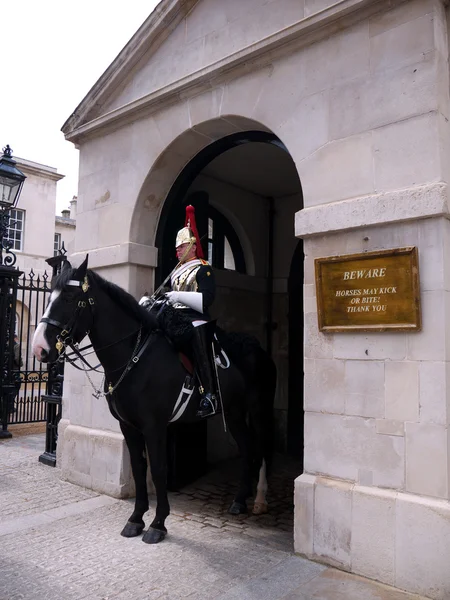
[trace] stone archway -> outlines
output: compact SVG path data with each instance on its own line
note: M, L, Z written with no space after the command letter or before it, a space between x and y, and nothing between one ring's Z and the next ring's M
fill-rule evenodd
M163 214L165 202L173 187L183 185L183 179L177 180L182 171L196 156L205 151L200 159L205 166L217 152L213 145L230 136L236 135L241 136L245 131L276 138L275 134L262 124L249 118L228 115L203 122L183 132L171 142L155 161L140 190L134 207L129 236L130 241L138 244L156 246L156 234L159 221Z
M264 126L250 119L238 118L242 130L237 130L236 117L226 117L202 123L200 127L186 131L175 139L158 158L143 184L134 211L130 234L130 238L134 243L155 246L159 254L155 277L155 288L171 270L167 255L171 251L175 234L183 219L180 199L184 198L204 169L218 158L236 148L253 147L268 145L286 156L297 179L298 201L289 216L284 214L276 232L273 227L267 229L267 236L277 243L281 233L293 220L294 213L302 208L302 193L297 171L289 152L281 140ZM241 298L256 285L268 307L263 309L265 322L259 324L260 338L266 347L272 346L279 367L280 379L277 412L281 419L276 420L281 442L287 450L287 430L292 431L296 426L287 419L292 401L288 400L289 390L288 382L289 360L288 283L291 259L297 242L292 234L292 252L286 251L283 259L278 258L274 269L272 247L270 260L259 258L259 264L255 270L255 252L245 227L240 222L237 212L225 204L215 205L232 223L245 250L245 259L249 267L247 271L247 292L240 290ZM228 282L221 284L228 295L233 286L227 273ZM186 469L187 451L175 453L183 458L183 469ZM181 432L180 437L182 445L192 437ZM297 425L297 433L303 445L302 424ZM197 458L192 457L191 462L198 465L201 448L197 448ZM177 202L180 208L177 221L173 219ZM246 330L252 331L251 318L246 320ZM273 220L274 208L272 200L272 217L268 216L268 223ZM286 262L283 273L279 269L282 261ZM263 199L269 205L269 190ZM221 434L216 427L214 433L215 439ZM171 240L168 250L164 250L166 241ZM301 392L297 400L302 405L303 398ZM302 374L302 368L296 368L297 373ZM296 389L303 389L302 381ZM198 468L193 475L194 479L198 474ZM144 285L149 290L148 279ZM254 330L258 333L258 328L255 324ZM199 431L194 438L199 439Z

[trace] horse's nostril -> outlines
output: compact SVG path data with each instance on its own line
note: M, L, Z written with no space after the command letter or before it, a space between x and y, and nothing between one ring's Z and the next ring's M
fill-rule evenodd
M48 359L48 351L43 348L41 350L41 361L45 361L44 362Z

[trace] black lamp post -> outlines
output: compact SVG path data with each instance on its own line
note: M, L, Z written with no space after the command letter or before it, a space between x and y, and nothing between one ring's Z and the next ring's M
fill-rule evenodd
M3 150L3 155L0 160L0 420L1 424L0 439L11 437L11 433L7 431L8 417L13 408L14 399L20 385L19 373L14 371L14 336L18 279L22 272L15 268L16 256L11 249L12 243L8 238L8 232L10 225L11 211L17 204L26 176L15 166L16 162L12 159L12 149L7 145Z
M16 256L11 250L12 242L6 238L10 223L10 212L17 204L26 177L20 170L16 168L16 162L12 157L12 150L8 144L3 150L3 155L0 160L0 265L13 266L16 261Z

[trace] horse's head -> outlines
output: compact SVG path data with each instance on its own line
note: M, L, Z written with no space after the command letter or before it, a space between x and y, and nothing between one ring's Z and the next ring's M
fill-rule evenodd
M33 352L37 359L42 362L55 362L67 345L80 342L88 334L92 321L92 308L93 300L90 294L87 269L88 257L83 262L78 268L73 268L67 260L61 273L56 280L47 308L34 334L32 346Z

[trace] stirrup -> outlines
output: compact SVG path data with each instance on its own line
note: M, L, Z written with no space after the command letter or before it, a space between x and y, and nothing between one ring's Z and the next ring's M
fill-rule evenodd
M207 397L202 398L198 409L196 415L202 418L212 416L217 413L217 398L213 396L209 398Z

